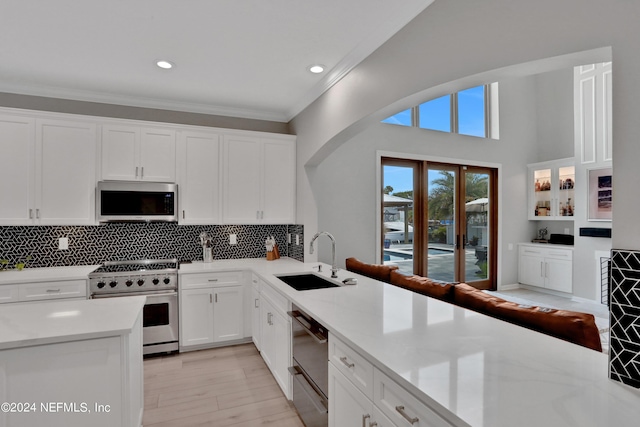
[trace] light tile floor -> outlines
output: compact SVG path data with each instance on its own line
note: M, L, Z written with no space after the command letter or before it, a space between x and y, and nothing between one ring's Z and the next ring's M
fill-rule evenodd
M596 324L599 328L602 342L603 352L607 353L609 348L609 310L608 306L595 302L581 300L577 301L571 298L545 293L523 288L499 291L485 291L506 300L524 304L540 306L559 309L576 311L593 314L595 318Z

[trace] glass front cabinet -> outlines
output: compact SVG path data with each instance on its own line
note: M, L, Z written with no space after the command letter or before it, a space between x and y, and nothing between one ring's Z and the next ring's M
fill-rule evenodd
M528 220L573 220L575 205L575 173L574 158L565 159L528 165L528 193L529 197L528 212Z

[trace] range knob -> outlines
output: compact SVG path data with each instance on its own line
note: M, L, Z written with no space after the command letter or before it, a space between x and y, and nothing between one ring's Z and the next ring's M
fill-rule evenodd
M159 280L158 278L154 278L152 281L154 285L158 285L159 284Z
M139 279L137 282L138 286L142 286L144 283L145 282L144 279Z
M106 284L104 281L101 281L97 283L97 287L100 289L104 288Z
M169 277L165 277L163 280L164 285L165 284L169 284L170 283L170 279Z
M118 282L114 280L115 281L111 281L109 284L109 285L111 288L115 288L117 286Z
M127 287L131 287L133 285L133 281L130 279L128 279L125 283Z

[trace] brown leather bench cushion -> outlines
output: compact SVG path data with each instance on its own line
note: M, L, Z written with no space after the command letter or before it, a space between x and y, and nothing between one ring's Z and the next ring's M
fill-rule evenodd
M505 301L501 299L483 292L465 283L460 283L455 285L453 293L453 299L455 304L465 308L484 313L486 313L490 304Z
M435 281L425 277L413 275L414 276L407 276L397 271L391 271L390 278L392 284L418 293L449 302L453 302L453 293L454 285L450 283Z
M355 258L351 257L351 258L346 259L346 270L356 273L378 280L390 283L390 272L398 269L398 266L392 265L387 265L371 264L365 263Z
M598 351L602 352L601 340L594 316L586 313L524 305L502 300L501 302L488 304L487 313L503 320L544 333Z

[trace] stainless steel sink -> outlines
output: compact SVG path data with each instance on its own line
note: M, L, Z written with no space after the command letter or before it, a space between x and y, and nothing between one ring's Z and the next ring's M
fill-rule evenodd
M335 287L339 287L340 285L334 282L312 273L297 273L299 274L279 275L275 276L294 289L299 291L321 289Z

